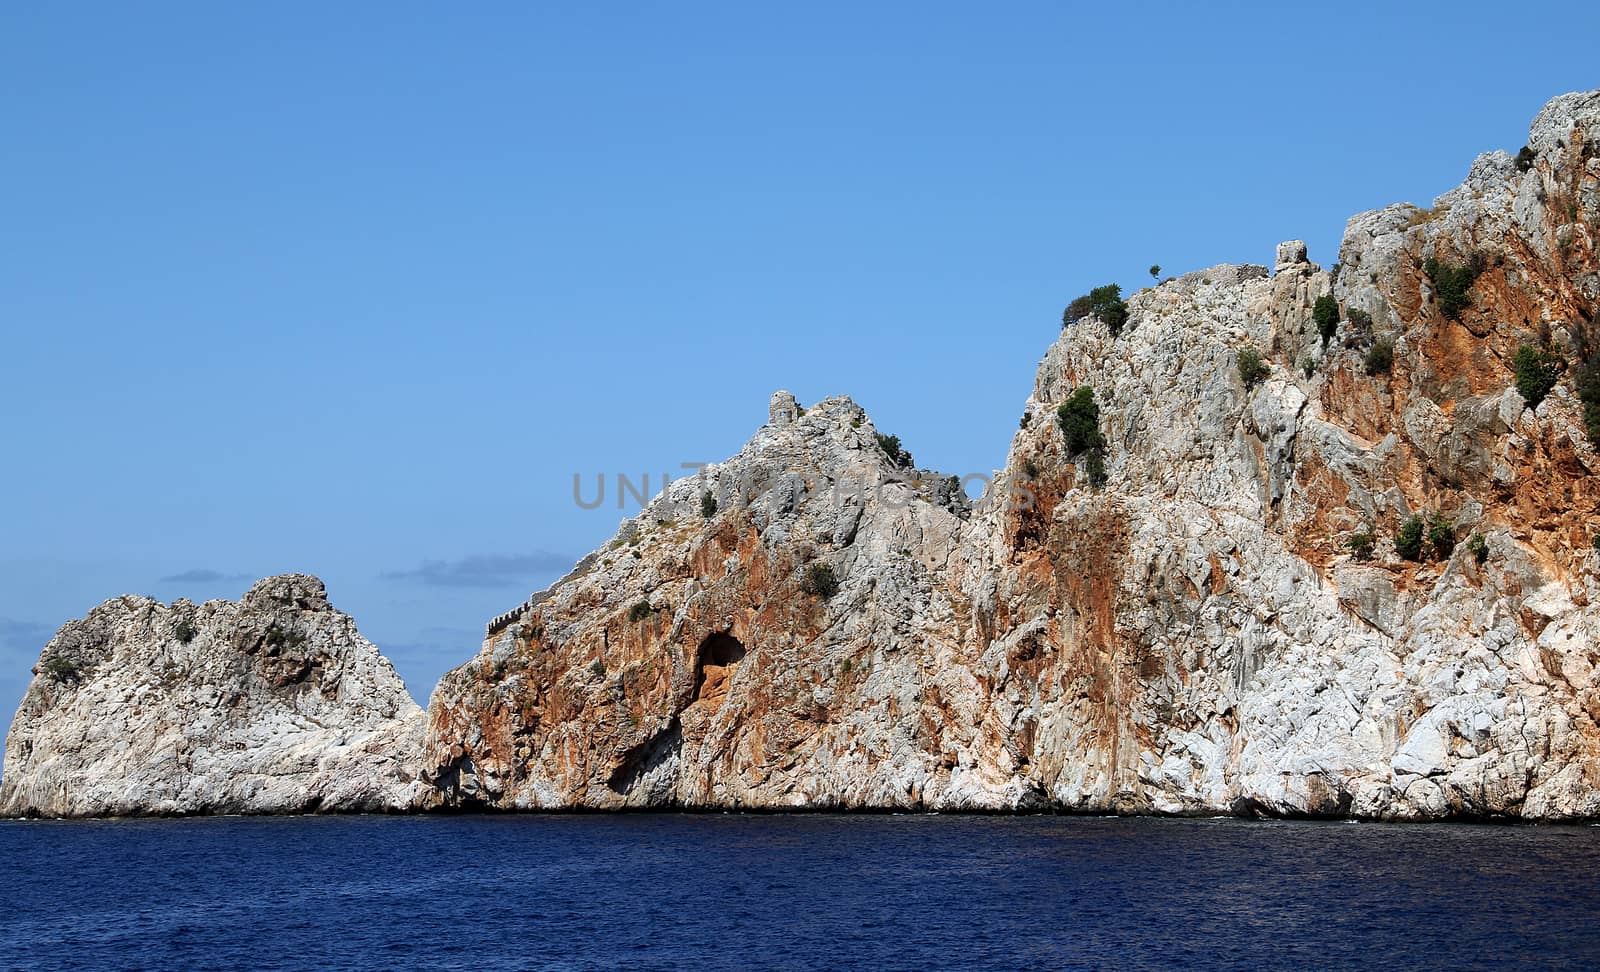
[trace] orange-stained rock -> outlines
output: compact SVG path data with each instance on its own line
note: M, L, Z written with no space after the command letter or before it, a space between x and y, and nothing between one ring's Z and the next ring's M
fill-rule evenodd
M1516 816L1545 819L1600 815L1600 731L1598 727L1600 458L1586 435L1572 380L1581 356L1600 345L1600 91L1555 99L1534 122L1530 170L1499 151L1476 159L1466 182L1424 210L1405 204L1351 218L1335 271L1308 262L1302 244L1280 247L1275 268L1214 266L1135 294L1120 336L1090 318L1066 330L1046 354L1003 474L1025 488L1028 502L967 504L933 473L907 485L861 410L842 397L801 409L780 393L763 428L737 456L667 490L440 685L432 700L426 773L438 804L513 807L756 807L1059 808L1164 813L1246 812L1377 817ZM1107 483L1097 490L1065 452L1054 410L1080 385L1093 386L1107 447ZM1519 346L1544 342L1567 358L1569 370L1537 410L1515 392L1510 361ZM1480 267L1459 321L1442 314L1425 260ZM1441 518L1455 544L1427 545L1419 563L1395 555L1395 533L1412 514ZM1346 320L1325 344L1311 317L1315 298L1332 293ZM1272 372L1250 388L1239 379L1238 352L1248 345L1265 354ZM1346 539L1367 527L1378 537L1371 561L1354 561ZM840 586L826 597L806 581L813 564L830 567ZM1369 374L1372 343L1393 342L1392 368ZM705 490L719 501L709 521L698 512Z

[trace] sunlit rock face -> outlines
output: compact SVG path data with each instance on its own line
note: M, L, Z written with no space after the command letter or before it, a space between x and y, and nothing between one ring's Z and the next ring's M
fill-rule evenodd
M848 398L803 407L781 392L764 427L736 457L676 483L441 683L430 706L423 804L510 807L762 807L1049 808L1176 813L1246 812L1403 818L1514 816L1549 819L1600 814L1595 678L1600 467L1574 389L1600 306L1600 91L1559 97L1537 116L1523 162L1491 152L1427 211L1405 204L1352 218L1335 268L1310 263L1300 242L1279 245L1272 267L1213 266L1129 296L1130 318L1116 336L1094 317L1067 328L1045 355L998 488L973 509L943 476L913 470ZM1080 386L1093 387L1106 448L1104 485L1089 484L1084 455L1069 456L1055 410ZM1536 409L1513 388L1512 356L1523 345L1546 345L1569 365ZM1425 267L1475 267L1464 307L1453 307ZM1414 561L1397 554L1393 539L1414 513L1439 526ZM1271 370L1247 387L1237 363L1242 349L1257 350ZM1313 308L1331 294L1341 320L1325 340ZM1371 556L1358 560L1347 541L1370 530Z
M357 631L352 620L330 606L321 580L303 575L284 575L259 581L239 602L163 603L145 597L115 597L64 627L45 648L7 738L0 815L52 816L393 811L409 808L416 797L415 772L425 719L389 662Z
M1298 240L1279 244L1268 267L1216 265L1132 294L1116 334L1099 315L1070 324L1045 354L996 485L976 503L950 477L922 469L848 397L807 404L779 391L756 435L735 457L671 484L561 582L493 620L478 655L442 679L424 716L391 668L310 576L267 578L237 603L116 598L64 627L43 653L7 741L0 814L62 815L490 808L866 808L1221 813L1392 818L1600 816L1600 648L1600 467L1579 394L1585 362L1600 351L1600 91L1556 98L1536 118L1525 153L1481 155L1463 184L1424 209L1402 204L1351 218L1336 265L1319 267Z

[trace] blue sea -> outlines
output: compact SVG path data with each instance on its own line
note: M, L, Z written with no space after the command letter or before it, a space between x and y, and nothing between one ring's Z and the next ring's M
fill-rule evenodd
M690 969L1239 969L1386 967L1474 969L1600 967L1600 828L1398 825L1054 817L1050 816L638 815L245 818L0 823L0 966L24 969Z

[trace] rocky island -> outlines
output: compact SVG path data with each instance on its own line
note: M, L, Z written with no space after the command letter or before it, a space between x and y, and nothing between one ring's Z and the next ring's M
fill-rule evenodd
M494 621L478 655L440 681L424 718L390 667L308 576L262 580L239 604L111 599L46 645L7 740L0 814L41 816L453 809L840 808L1554 820L1600 817L1600 477L1600 90L1557 97L1538 114L1522 152L1480 155L1463 184L1423 208L1405 203L1351 218L1335 265L1312 264L1302 243L1280 244L1272 266L1216 265L1127 296L1107 287L1072 305L1023 405L1006 464L980 502L949 477L916 468L908 451L847 397L802 405L779 392L764 425L735 457L671 484L563 580Z

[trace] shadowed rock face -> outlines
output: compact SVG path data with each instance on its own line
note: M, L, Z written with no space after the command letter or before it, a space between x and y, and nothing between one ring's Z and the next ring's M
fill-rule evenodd
M1468 815L1555 818L1600 814L1600 763L1595 682L1600 460L1585 433L1572 377L1594 334L1600 298L1600 91L1556 98L1534 122L1526 171L1504 152L1479 157L1466 182L1424 211L1407 204L1352 218L1335 273L1308 262L1303 243L1279 246L1272 276L1264 267L1214 266L1133 295L1120 337L1091 319L1066 330L1045 356L1005 473L1026 483L1030 502L968 508L937 475L909 485L860 409L843 397L802 409L784 392L774 398L769 423L735 458L670 487L604 547L441 683L431 702L424 803L511 807L632 806L1015 808L1429 817ZM1106 486L1094 490L1065 448L1053 411L1081 384L1094 387L1108 449ZM1514 391L1510 360L1519 345L1547 341L1571 366L1537 411ZM1391 543L1404 517L1439 512L1458 544L1411 563ZM1480 268L1459 315L1444 314L1425 260ZM1325 344L1311 310L1324 294L1337 298L1345 321ZM1246 388L1236 365L1243 347L1259 349L1272 371ZM1379 538L1371 561L1354 561L1344 540L1366 526ZM1368 349L1392 340L1393 370L1370 375ZM823 597L807 579L813 564L832 568L839 590ZM709 520L698 512L704 490L719 500ZM1482 563L1464 542L1475 533L1485 541Z
M388 661L357 632L352 619L330 607L322 581L301 574L262 579L239 602L163 603L141 597L113 598L62 629L45 648L7 738L0 808L2 815L74 816L399 810L410 806L424 717Z

